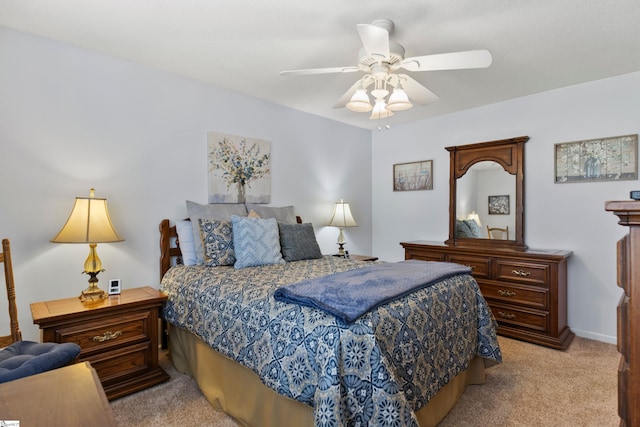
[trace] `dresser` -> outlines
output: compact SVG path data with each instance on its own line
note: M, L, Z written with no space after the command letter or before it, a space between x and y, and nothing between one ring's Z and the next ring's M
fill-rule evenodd
M620 426L640 426L640 255L640 201L610 201L605 203L605 209L614 213L619 219L618 224L628 227L628 233L617 244L617 284L623 291L617 309L617 345L621 358L618 368L618 412L621 419Z
M498 323L498 333L505 336L565 351L575 336L567 324L567 261L573 252L564 250L541 250L451 245L446 243L423 241L401 242L405 250L405 259L452 262L469 266Z
M43 342L74 342L82 348L78 361L88 361L96 371L108 399L111 400L166 381L169 377L159 365L158 358L158 325L160 311L167 297L152 287L141 287L132 289L123 290L120 295L113 295L92 303L81 302L77 297L64 299L40 302L31 304L31 312L34 323L40 325Z

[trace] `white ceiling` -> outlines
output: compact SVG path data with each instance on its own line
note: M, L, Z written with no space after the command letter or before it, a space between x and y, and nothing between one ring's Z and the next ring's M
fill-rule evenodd
M396 24L390 39L406 47L406 57L465 50L486 49L493 54L493 65L484 69L407 73L440 96L440 100L431 105L398 112L382 124L398 124L562 87L640 70L640 0L634 0L353 0L331 0L311 1L288 0L0 0L0 25L125 59L314 114L368 129L376 128L379 122L368 120L369 114L331 108L345 91L358 79L359 73L281 77L281 70L356 65L361 44L355 25L389 17Z

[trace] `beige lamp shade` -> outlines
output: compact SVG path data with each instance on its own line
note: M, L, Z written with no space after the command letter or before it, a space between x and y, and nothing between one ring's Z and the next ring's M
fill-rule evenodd
M480 226L482 225L480 221L479 215L474 211L471 211L473 212L469 213L466 219L469 220L473 220Z
M352 215L349 204L348 202L344 202L341 198L341 201L336 203L330 220L328 225L338 227L347 227L358 226Z
M65 224L58 234L50 241L54 243L100 243L119 242L124 240L117 233L111 221L108 210L106 199L102 198L89 197L89 198L76 197L75 203L71 212Z

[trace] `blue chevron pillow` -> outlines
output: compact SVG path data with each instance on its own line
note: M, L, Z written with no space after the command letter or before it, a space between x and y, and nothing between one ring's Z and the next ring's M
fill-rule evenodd
M269 219L242 217L234 215L231 218L233 230L233 242L236 260L234 266L237 269L248 267L281 263L285 262L282 257L279 236L279 230L277 222L274 218L267 218Z

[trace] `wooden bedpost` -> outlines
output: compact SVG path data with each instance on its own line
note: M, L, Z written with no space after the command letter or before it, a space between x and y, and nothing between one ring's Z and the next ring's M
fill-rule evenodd
M161 221L159 228L160 230L160 247L161 251L160 262L160 280L161 280L170 267L170 235L169 231L170 225L168 218Z

